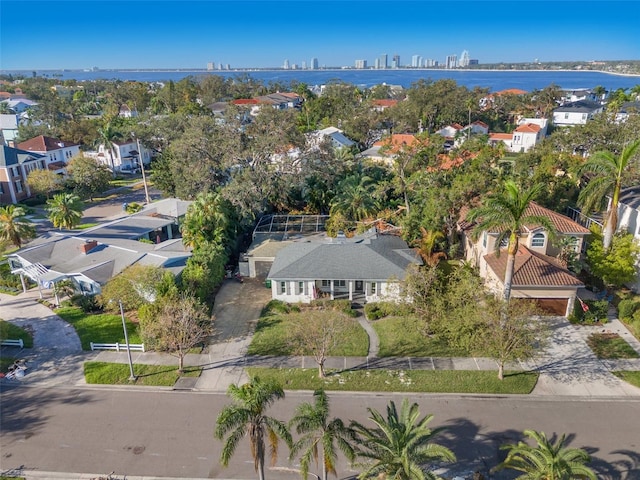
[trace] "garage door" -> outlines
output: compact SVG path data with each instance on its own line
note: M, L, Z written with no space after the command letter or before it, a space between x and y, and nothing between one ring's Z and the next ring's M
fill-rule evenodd
M255 263L255 267L256 277L261 278L266 278L269 272L272 265L272 262L260 261L256 261Z
M549 299L538 299L537 303L542 312L549 315L560 316L565 316L568 303L568 299L551 298Z

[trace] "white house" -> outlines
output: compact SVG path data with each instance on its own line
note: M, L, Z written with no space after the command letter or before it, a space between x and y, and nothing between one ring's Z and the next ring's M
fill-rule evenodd
M619 199L618 216L618 231L625 231L633 235L637 243L640 243L640 186L632 186L621 190ZM636 292L640 292L640 263L636 267L637 273L635 282L629 286Z
M139 160L140 154L138 151L138 142L130 139L123 142L113 142L113 148L107 148L104 144L100 144L97 152L88 152L87 155L95 158L116 171L131 171L140 168ZM140 144L142 161L144 165L149 165L151 161L151 150L146 148Z
M334 149L349 148L356 144L355 142L344 135L343 131L335 127L327 127L327 128L314 132L308 136L308 141L312 146L316 146L325 139L329 139Z
M412 265L421 265L422 261L415 250L408 248L407 244L398 236L380 233L373 229L364 234L349 238L339 238L333 239L325 237L323 241L313 240L291 243L277 252L267 278L271 282L272 298L292 303L300 302L308 303L317 298L324 297L332 299L342 298L357 302L394 301L400 299L401 283L405 278L408 268Z
M581 100L579 101L569 103L556 108L553 112L553 124L557 126L564 126L585 125L595 115L603 112L604 108L602 104L586 100Z
M65 168L69 161L74 157L80 155L80 145L69 142L65 142L59 139L41 135L18 144L18 148L43 155L46 159L46 165L48 169L60 174L65 174Z
M543 309L558 315L567 315L572 312L578 288L584 287L582 283L555 258L561 252L544 227L537 225L527 225L519 235L520 247L517 253L512 285L512 298L535 299ZM483 231L475 240L472 234L475 225L464 220L467 211L462 212L463 219L458 225L465 250L466 260L479 269L480 275L489 289L498 295L503 292L507 257L506 244L500 246L500 254L496 253L496 243L500 232ZM586 237L590 231L570 218L531 202L527 210L526 215L547 217L553 225L558 236L571 238L576 253L580 254Z

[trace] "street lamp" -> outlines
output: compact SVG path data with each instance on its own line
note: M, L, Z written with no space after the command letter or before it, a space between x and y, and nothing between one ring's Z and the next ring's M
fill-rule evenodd
M139 138L132 132L132 136L136 139L138 152L138 159L140 163L145 193L146 204L150 204L151 202L149 195L148 190L144 165L144 161L143 161Z
M123 328L124 333L129 365L130 373L129 381L135 381L136 379L134 372L129 342L124 313L122 302L123 301L119 300L119 305L120 309Z

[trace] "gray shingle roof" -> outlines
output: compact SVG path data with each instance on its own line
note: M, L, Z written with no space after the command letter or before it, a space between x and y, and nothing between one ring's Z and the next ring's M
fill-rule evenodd
M370 234L339 242L335 240L331 243L311 242L294 243L282 249L276 256L268 277L275 280L314 280L323 279L346 280L366 280L385 281L391 278L401 280L405 278L407 268L412 264L422 264L415 251L408 248L406 243L399 237L391 235Z

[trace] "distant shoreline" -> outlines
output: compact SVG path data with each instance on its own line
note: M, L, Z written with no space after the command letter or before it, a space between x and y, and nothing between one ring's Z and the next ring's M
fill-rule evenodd
M329 72L357 72L414 71L461 72L479 72L510 73L535 72L548 73L559 72L582 73L598 73L626 77L640 77L640 73L624 73L601 70L577 69L517 69L463 68L448 69L440 68L394 68L380 69L370 68L362 69L338 67L311 69L286 69L274 67L270 68L241 68L225 70L210 70L199 68L186 68L174 69L168 68L146 69L100 69L96 70L78 69L36 69L16 70L0 69L0 74L24 74L33 72L54 73L84 73L117 72L148 73L170 73L174 72L191 73L205 73L210 74L223 73L227 74L235 72L240 73L263 72L320 72L324 71Z

